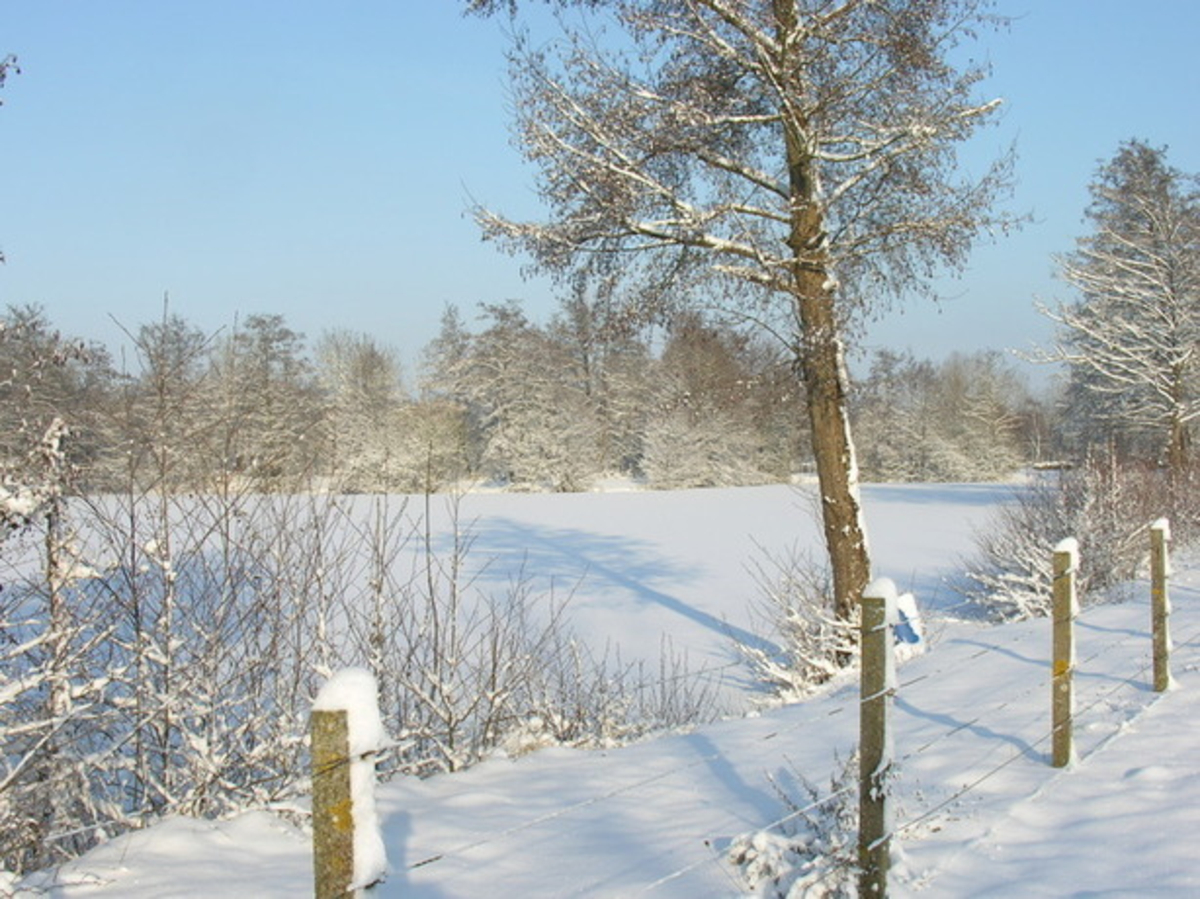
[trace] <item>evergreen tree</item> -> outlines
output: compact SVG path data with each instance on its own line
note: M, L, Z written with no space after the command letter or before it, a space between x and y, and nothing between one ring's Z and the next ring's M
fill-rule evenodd
M1100 167L1091 185L1091 202L1085 214L1092 230L1078 240L1076 250L1059 260L1062 276L1080 295L1074 303L1041 310L1059 325L1057 344L1045 358L1068 363L1077 434L1094 441L1097 429L1114 435L1132 449L1151 443L1149 451L1178 472L1189 462L1193 422L1200 413L1200 247L1200 178L1168 166L1165 150L1134 140L1123 143L1114 157Z

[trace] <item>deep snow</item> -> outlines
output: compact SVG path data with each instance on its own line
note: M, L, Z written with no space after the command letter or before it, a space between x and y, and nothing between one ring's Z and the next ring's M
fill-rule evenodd
M956 599L945 585L970 547L970 531L1006 493L1004 487L893 486L864 489L876 571L915 593L924 613L930 651L901 665L894 713L898 834L891 886L894 896L1183 895L1200 893L1200 856L1191 847L1200 819L1200 762L1192 722L1200 709L1200 570L1177 559L1172 583L1175 689L1163 695L1150 691L1149 587L1139 586L1131 603L1085 607L1077 624L1077 764L1061 771L1048 766L1050 624L1037 620L997 628L954 618ZM377 801L392 874L370 895L418 897L517 896L735 896L748 892L724 853L735 836L761 828L785 813L768 779L787 785L798 770L821 788L855 743L857 683L851 675L818 699L608 751L549 749L515 760L497 758L459 774L381 785ZM817 545L807 497L782 487L735 490L559 496L472 495L464 504L477 536L474 552L496 559L482 576L503 584L521 560L536 578L577 585L570 609L576 628L593 640L619 639L627 653L656 654L663 632L696 663L722 668L730 663L729 632L747 626L745 608L754 591L744 565L760 546ZM310 849L303 833L261 811L219 824L176 819L112 841L37 882L59 896L297 896L310 891Z

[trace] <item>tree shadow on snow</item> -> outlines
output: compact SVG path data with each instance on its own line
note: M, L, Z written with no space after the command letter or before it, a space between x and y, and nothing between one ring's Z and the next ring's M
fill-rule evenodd
M586 583L589 592L596 592L597 587L616 591L643 603L654 604L719 635L747 645L770 650L771 644L753 633L683 601L655 587L656 583L677 584L695 581L700 573L686 568L655 552L652 544L629 538L574 529L545 528L507 518L489 518L476 523L472 531L472 554L493 561L477 575L480 581L512 583L521 572L554 585Z
M897 695L894 701L896 710L946 728L947 734L959 731L967 732L986 740L998 740L1008 744L1019 750L1026 757L1035 760L1042 760L1045 754L1036 750L1030 743L1014 735L1002 733L980 723L978 719L965 721L944 713L929 711L918 707L903 695Z

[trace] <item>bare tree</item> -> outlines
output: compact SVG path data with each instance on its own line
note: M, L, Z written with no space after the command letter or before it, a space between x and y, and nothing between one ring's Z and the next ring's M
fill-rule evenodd
M1045 357L1070 365L1073 395L1085 404L1083 415L1125 434L1149 433L1171 470L1179 472L1188 462L1191 424L1200 414L1200 269L1200 179L1168 166L1165 150L1134 140L1123 143L1114 157L1101 166L1091 186L1092 201L1085 214L1093 230L1079 240L1076 251L1059 260L1063 278L1081 294L1077 303L1040 310L1059 325L1058 343Z
M8 54L0 59L0 86L2 88L10 71L14 73L19 73L20 69L17 65L17 57L12 54Z
M329 426L328 464L338 484L351 492L394 489L403 482L403 459L396 449L403 437L402 414L406 399L402 387L400 358L395 350L380 344L369 335L340 329L324 333L316 348L318 381L323 389Z
M643 470L654 487L672 488L760 483L785 478L789 470L772 470L773 457L766 438L767 429L750 400L762 392L751 339L733 329L707 324L697 313L684 313L671 323L661 357L654 371L653 387L642 391L651 395L653 413L645 423Z
M68 451L71 431L67 417L79 411L90 364L84 346L53 333L38 309L10 309L0 324L0 561L0 869L20 870L66 857L91 843L96 812L81 761L90 750L90 735L98 729L96 706L109 677L96 668L93 655L99 623L91 603L72 594L73 583L85 573L67 503L76 486L77 467Z
M575 283L585 279L651 313L680 296L701 299L764 325L789 348L804 384L838 616L847 618L870 574L846 404L845 342L862 311L929 284L930 277L942 264L960 265L979 230L1008 221L992 210L995 197L1007 186L1010 158L999 159L979 180L955 180L956 147L991 117L1000 104L974 97L985 70L972 64L960 71L947 60L954 47L994 20L984 0L628 0L601 5L624 33L602 45L584 21L548 48L518 39L510 56L518 139L525 156L540 167L540 192L549 207L548 222L519 223L482 208L476 213L486 236L533 255L538 265Z
M547 337L558 344L575 385L583 394L595 418L596 458L600 471L633 474L639 470L645 429L650 411L645 388L653 363L649 340L633 324L619 319L619 311L600 298L577 290L563 299L547 330Z

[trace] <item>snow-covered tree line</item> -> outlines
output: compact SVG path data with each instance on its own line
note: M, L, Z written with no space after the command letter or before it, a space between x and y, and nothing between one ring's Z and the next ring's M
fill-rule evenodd
M10 404L9 442L59 416L71 426L68 453L81 491L144 489L199 492L248 489L257 492L423 493L479 480L520 489L580 491L608 477L628 478L658 489L779 482L811 468L810 444L801 414L804 386L777 347L743 330L688 312L655 329L629 327L580 301L564 304L546 324L535 323L515 302L481 306L471 323L453 307L446 311L440 333L426 348L410 385L397 352L371 336L344 330L326 332L311 345L279 315L254 315L217 334L207 334L175 314L130 331L132 354L118 369L103 348L74 343L74 356L58 366L38 365L36 386ZM1041 451L1029 431L1036 404L1011 367L998 354L957 355L936 364L884 351L863 366L851 396L866 476L888 480L985 479L1005 476ZM10 308L7 320L27 338L7 345L8 363L19 368L33 364L19 358L57 337L43 312ZM9 460L24 452L15 446L4 449Z
M465 456L474 475L517 486L562 490L579 489L608 474L644 479L650 486L672 488L785 480L804 456L805 439L793 424L802 390L785 362L768 347L732 329L714 325L693 314L674 320L657 341L607 321L581 301L567 305L544 328L530 321L515 303L483 307L479 329L469 332L455 310L447 311L441 333L427 351L425 394L451 404L464 414Z
M1053 453L1058 443L1049 431L1049 401L1035 396L1013 364L998 352L954 353L938 363L917 359L910 354L879 350L854 388L852 407L860 450L860 463L867 478L880 481L985 481L1004 477L1029 464L1041 461Z

